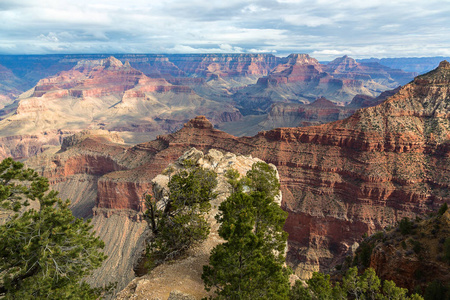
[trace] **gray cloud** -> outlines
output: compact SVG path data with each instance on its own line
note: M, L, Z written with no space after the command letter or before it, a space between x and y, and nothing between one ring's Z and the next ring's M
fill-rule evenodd
M57 0L3 0L0 4L0 53L14 54L37 53L94 53L98 52L121 53L178 53L245 52L252 53L269 52L283 55L293 52L306 52L319 59L329 59L346 54L357 58L370 57L389 57L450 55L450 2L439 0L420 1L416 0L269 0L164 0L158 1L136 0L81 0L75 1Z

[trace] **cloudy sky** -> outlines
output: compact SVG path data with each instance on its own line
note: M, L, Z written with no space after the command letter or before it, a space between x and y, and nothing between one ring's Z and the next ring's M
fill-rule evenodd
M39 0L0 0L0 54L100 53L230 53L234 52L255 53L272 53L281 56L291 53L308 53L314 57L323 60L331 59L346 54L356 58L379 57L450 56L450 0L444 0L234 0Z

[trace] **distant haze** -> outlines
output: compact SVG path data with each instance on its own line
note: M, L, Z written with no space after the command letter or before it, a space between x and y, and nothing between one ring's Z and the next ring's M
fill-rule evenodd
M291 53L307 53L320 60L330 60L338 56L347 55L357 58L383 57L450 56L450 2L446 0L314 0L162 0L158 1L138 0L73 0L0 0L0 54L106 53L271 53L281 56Z

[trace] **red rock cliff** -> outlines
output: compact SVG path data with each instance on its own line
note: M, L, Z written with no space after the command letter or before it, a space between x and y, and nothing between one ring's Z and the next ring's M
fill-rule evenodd
M299 275L308 276L315 270L326 270L331 267L367 232L371 233L385 226L394 224L404 216L413 217L433 210L444 202L450 202L448 191L450 187L450 129L448 104L450 87L450 70L445 62L436 70L416 79L380 105L359 110L347 119L319 126L298 128L281 128L259 133L253 137L237 138L214 128L205 117L198 117L192 120L176 133L160 136L156 140L136 146L121 152L118 163L128 166L128 170L108 173L99 180L98 207L142 209L141 194L150 187L150 180L192 146L205 151L212 148L258 157L277 166L280 174L283 197L282 207L290 213L285 228L289 234L289 246L288 261Z

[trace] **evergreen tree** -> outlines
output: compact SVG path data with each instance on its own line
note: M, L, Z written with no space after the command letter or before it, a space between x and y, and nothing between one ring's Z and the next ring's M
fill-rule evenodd
M9 215L0 227L0 293L8 299L96 299L101 291L100 289L93 289L87 284L82 282L82 278L101 265L106 256L99 251L103 246L103 242L93 235L90 224L74 217L69 208L69 201L63 201L57 197L57 192L49 190L48 180L30 169L24 169L23 164L8 158L0 163L0 203L5 214L11 209L17 213ZM27 209L23 207L34 201L39 205L39 209Z
M253 165L246 177L241 180L237 180L237 172L229 172L228 176L233 192L219 207L219 213L216 218L220 224L219 234L226 242L215 247L211 253L209 265L204 266L202 276L207 290L214 289L218 299L287 299L289 291L288 269L284 267L284 251L286 246L287 234L283 228L287 215L273 199L279 192L279 184L275 170L268 165L260 162Z
M385 280L382 285L380 280L373 269L369 267L360 277L358 274L358 269L354 267L348 270L344 276L341 282L336 282L333 286L328 275L315 272L311 279L307 280L305 286L301 281L297 281L291 290L289 300L295 300L312 299L323 300L327 299L332 300L344 300L348 299L365 300L424 300L419 294L407 295L407 289L397 287L393 281Z
M201 242L207 238L210 231L209 225L205 218L211 207L210 201L218 196L213 191L217 185L217 175L214 171L207 170L195 165L190 161L184 161L184 168L171 177L168 185L169 191L169 195L167 200L162 207L158 208L156 204L152 199L150 195L146 195L146 204L148 209L145 214L154 235L149 244L151 258L156 263L169 259L173 259L182 254L192 246Z

